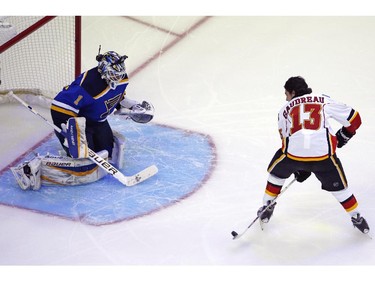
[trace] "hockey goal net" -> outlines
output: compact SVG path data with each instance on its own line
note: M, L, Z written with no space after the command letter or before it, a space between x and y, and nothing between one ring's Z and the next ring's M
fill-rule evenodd
M73 16L44 16L39 17L35 16L12 16L8 17L0 17L0 103L5 103L10 101L6 94L12 90L15 94L28 95L27 101L35 97L38 101L36 103L47 101L51 99L65 86L72 82L76 76L80 73L81 63L81 17Z

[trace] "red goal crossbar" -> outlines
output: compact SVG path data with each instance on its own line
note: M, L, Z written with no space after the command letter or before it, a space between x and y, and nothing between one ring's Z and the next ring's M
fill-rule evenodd
M46 16L41 19L11 39L0 46L0 54L2 53L31 34L32 33L40 28L55 18L57 16ZM81 71L81 16L75 16L75 71L75 75L78 76Z

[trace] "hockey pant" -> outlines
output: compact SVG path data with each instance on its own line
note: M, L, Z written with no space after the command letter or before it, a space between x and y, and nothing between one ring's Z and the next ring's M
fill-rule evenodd
M324 160L303 162L305 161L297 161L290 158L279 149L275 154L268 167L269 176L263 200L263 203L273 199L279 194L286 179L296 171L299 170L309 171L315 174L316 178L321 182L321 188L331 193L348 213L352 215L358 212L357 208L358 204L356 199L351 190L348 186L346 177L341 163L336 154L332 155Z

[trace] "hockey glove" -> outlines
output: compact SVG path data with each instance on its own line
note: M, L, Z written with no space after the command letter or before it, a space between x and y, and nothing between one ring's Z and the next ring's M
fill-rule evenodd
M132 107L131 110L130 118L135 122L140 123L147 123L153 119L154 113L154 109L153 105L147 102L148 101L143 101L142 104L138 104Z
M350 133L344 126L336 132L337 143L337 147L340 148L346 144L355 134L355 131L354 133Z
M306 179L310 177L311 173L311 172L301 170L297 170L299 171L294 172L295 177L297 181L301 183L306 180Z
M141 103L137 102L137 101L126 98L120 102L120 107L115 109L117 109L114 114L117 115L122 115L126 116L127 119L131 119L135 122L140 123L147 123L153 119L154 113L154 108L152 104L146 101L144 101Z

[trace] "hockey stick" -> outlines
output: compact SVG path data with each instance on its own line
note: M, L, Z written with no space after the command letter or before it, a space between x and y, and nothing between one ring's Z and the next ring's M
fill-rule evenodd
M118 169L113 166L107 161L101 157L88 147L88 155L91 160L101 168L111 175L124 185L128 186L132 186L144 181L145 180L154 175L158 172L158 168L154 165L152 165L132 176L126 176L119 171ZM54 124L49 121L42 115L21 99L17 97L12 91L7 94L14 98L27 108L34 114L38 116L42 119L56 131L63 135L62 130Z
M239 235L236 231L232 231L231 233L233 237L233 241L235 239L237 239L244 235L249 228L257 221L260 217L268 208L267 206L261 213L260 212L257 216L245 230L240 234ZM294 178L289 184L284 187L278 196L277 196L272 200L268 206L272 206L281 195L296 181L296 178Z

